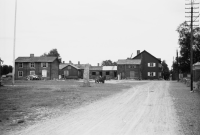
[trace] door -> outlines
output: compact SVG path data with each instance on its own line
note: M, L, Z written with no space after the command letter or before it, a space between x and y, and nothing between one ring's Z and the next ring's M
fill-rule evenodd
M135 71L130 71L130 78L134 79L135 77Z
M47 77L47 70L42 70L42 77Z
M64 71L64 76L69 76L69 71L67 70Z

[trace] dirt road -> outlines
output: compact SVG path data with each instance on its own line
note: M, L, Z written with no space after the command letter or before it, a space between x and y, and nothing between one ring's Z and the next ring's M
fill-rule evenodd
M169 89L170 83L165 81L159 81L155 82L153 81L144 85L138 86L122 92L116 95L106 98L73 111L66 115L58 118L49 120L36 125L30 127L15 134L19 135L177 135L182 134L182 129L180 129L178 120L175 111L171 97L169 95Z

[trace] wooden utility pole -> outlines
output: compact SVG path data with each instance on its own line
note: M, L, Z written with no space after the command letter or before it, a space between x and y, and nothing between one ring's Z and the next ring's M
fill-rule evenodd
M12 78L12 85L14 85L15 81L15 50L16 36L16 24L17 10L17 0L15 0L15 14L14 27L14 38L13 51L13 65Z
M177 51L177 80L179 83L179 67L178 54L178 49Z
M195 12L192 10L197 9L199 8L193 7L193 5L198 4L200 3L194 3L194 0L191 0L191 3L185 5L189 5L191 6L190 8L186 8L186 9L190 9L191 11L192 12L187 12L185 13L190 13L191 15L192 16L187 16L185 17L190 17L191 20L187 22L190 22L191 35L189 36L191 36L190 39L190 89L191 87L190 91L193 92L193 25L194 27L193 22L195 22L195 20L193 20L193 17L199 17L197 16L193 16L194 13L198 13L200 12ZM197 26L199 25L194 25Z

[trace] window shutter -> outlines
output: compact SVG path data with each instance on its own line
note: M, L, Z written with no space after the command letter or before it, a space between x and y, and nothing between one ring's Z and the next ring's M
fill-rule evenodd
M150 63L148 63L148 67L150 67Z
M31 68L31 63L29 63L29 67Z
M150 76L150 72L147 72L147 75Z
M153 66L156 67L156 63L153 63Z
M48 67L48 63L46 63L46 67Z
M42 61L41 63L41 68L42 66Z

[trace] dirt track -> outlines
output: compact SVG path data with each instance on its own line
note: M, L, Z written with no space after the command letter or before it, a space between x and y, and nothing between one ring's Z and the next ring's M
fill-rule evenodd
M64 116L54 119L49 120L36 125L30 127L15 134L30 135L112 135L164 135L176 135L183 134L180 128L171 97L169 95L169 87L170 83L163 81L153 82L140 86L135 87L108 98L101 100L84 107L72 111L68 114Z

